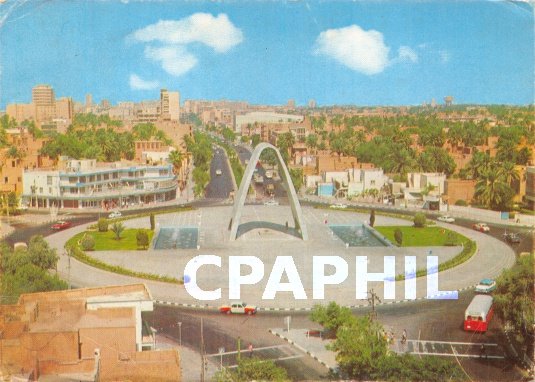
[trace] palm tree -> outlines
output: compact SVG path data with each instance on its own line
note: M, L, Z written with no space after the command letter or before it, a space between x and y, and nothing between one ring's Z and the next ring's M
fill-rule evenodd
M484 205L493 209L500 209L505 208L512 198L514 192L512 190L505 180L499 169L495 166L491 166L483 171L480 175L477 183L476 184L474 196Z
M121 239L121 235L125 228L123 224L120 222L116 222L111 226L110 230L115 234L115 238L116 240L120 240Z
M513 162L503 162L497 171L500 177L501 176L506 184L508 184L512 189L520 180L520 175Z

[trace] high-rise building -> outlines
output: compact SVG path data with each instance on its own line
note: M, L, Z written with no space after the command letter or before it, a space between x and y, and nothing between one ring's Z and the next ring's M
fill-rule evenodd
M287 107L291 109L295 109L295 101L294 99L290 99L289 101L288 99L287 106Z
M49 85L45 85L41 84L36 86L32 90L32 102L36 107L43 106L53 106L55 102L55 98L53 88Z
M179 92L171 92L166 89L161 89L160 96L160 109L162 117L165 119L175 120L178 121L180 116L180 97Z
M85 105L86 109L90 109L92 106L93 102L92 98L92 94L88 93L85 97Z

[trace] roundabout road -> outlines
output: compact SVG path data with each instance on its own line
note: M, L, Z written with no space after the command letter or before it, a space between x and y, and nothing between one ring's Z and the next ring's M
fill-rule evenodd
M337 301L340 305L352 306L367 305L367 300L355 300L355 256L369 256L368 272L381 272L384 268L382 255L392 255L397 257L396 273L404 272L401 258L408 254L418 256L418 268L425 265L425 258L430 248L345 247L323 223L324 211L304 207L305 220L316 234L315 239L305 243L295 238L279 232L273 235L266 233L262 236L262 230L249 232L235 242L226 242L226 226L231 207L209 208L172 215L157 215L157 221L164 225L189 225L193 222L199 224L201 235L201 250L170 250L124 251L117 252L103 251L90 253L100 260L134 270L182 277L185 264L199 254L208 254L220 256L222 260L222 269L206 265L209 271L199 272L198 283L206 290L222 287L222 298L218 301L200 301L189 295L184 286L149 281L120 275L97 269L69 258L64 253L63 246L67 239L86 228L84 224L49 236L46 240L62 254L57 268L61 276L77 286L94 286L143 282L148 285L156 300L209 307L216 307L228 301L228 256L253 255L259 257L265 265L265 277L255 286L243 286L241 299L265 309L285 308L299 310L308 310L314 305L323 301ZM498 276L504 269L512 266L515 259L514 251L505 243L490 236L463 227L439 223L478 242L478 251L470 260L452 269L439 273L439 290L460 290L475 285L481 278ZM278 292L274 300L263 300L262 295L276 256L293 256L293 257L307 295L308 300L295 300L289 292ZM345 259L349 265L349 276L345 282L335 287L327 285L325 289L325 300L312 300L312 256L319 255L329 256L336 255ZM248 206L246 216L254 220L261 216L263 220L283 222L288 219L288 207ZM329 224L343 224L365 220L367 215L346 212L328 211ZM455 255L461 248L440 248L432 248L434 254L439 256L440 262ZM375 225L408 224L406 221L378 216ZM417 298L426 298L426 278L417 278ZM404 299L404 283L396 282L396 302ZM370 282L367 289L372 288L383 298L383 282ZM146 225L145 219L124 222L129 226L133 227ZM248 267L243 267L242 272L246 273Z

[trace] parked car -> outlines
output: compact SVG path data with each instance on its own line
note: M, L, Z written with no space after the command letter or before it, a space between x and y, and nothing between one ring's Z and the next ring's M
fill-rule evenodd
M59 221L57 222L51 226L51 229L56 230L61 230L72 227L72 223L67 221Z
M265 202L264 201L264 205L269 206L277 206L279 205L278 201L277 201L273 199Z
M496 283L494 280L487 278L483 279L482 279L476 287L475 289L476 293L490 293L496 289Z
M122 213L119 211L113 211L113 212L109 214L108 218L111 219L118 218L122 216Z
M509 243L512 244L520 243L521 240L519 235L515 233L506 233L503 235L505 240Z
M222 170L220 169L216 169L215 174L219 176L220 175L222 174Z
M243 314L252 315L257 313L257 307L253 305L248 305L247 303L243 302L239 302L237 303L233 303L230 305L224 305L219 308L220 313L233 314Z
M347 205L342 203L338 203L336 204L330 205L330 208L340 209L344 209L347 208Z
M483 232L485 233L490 231L490 230L489 226L485 223L480 223L482 222L473 224L473 229L477 230L478 231Z
M455 219L452 217L448 215L439 216L437 220L443 222L451 223L455 222Z

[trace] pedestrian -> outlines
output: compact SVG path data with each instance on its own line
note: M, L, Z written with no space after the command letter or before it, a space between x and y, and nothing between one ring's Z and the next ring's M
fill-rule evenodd
M407 333L405 329L404 329L402 334L401 341L402 344L405 344L407 340Z
M249 353L249 357L252 358L253 354L253 347L252 343L249 343L248 347Z
M480 358L484 358L485 357L486 359L486 348L484 344L481 344L480 349Z

